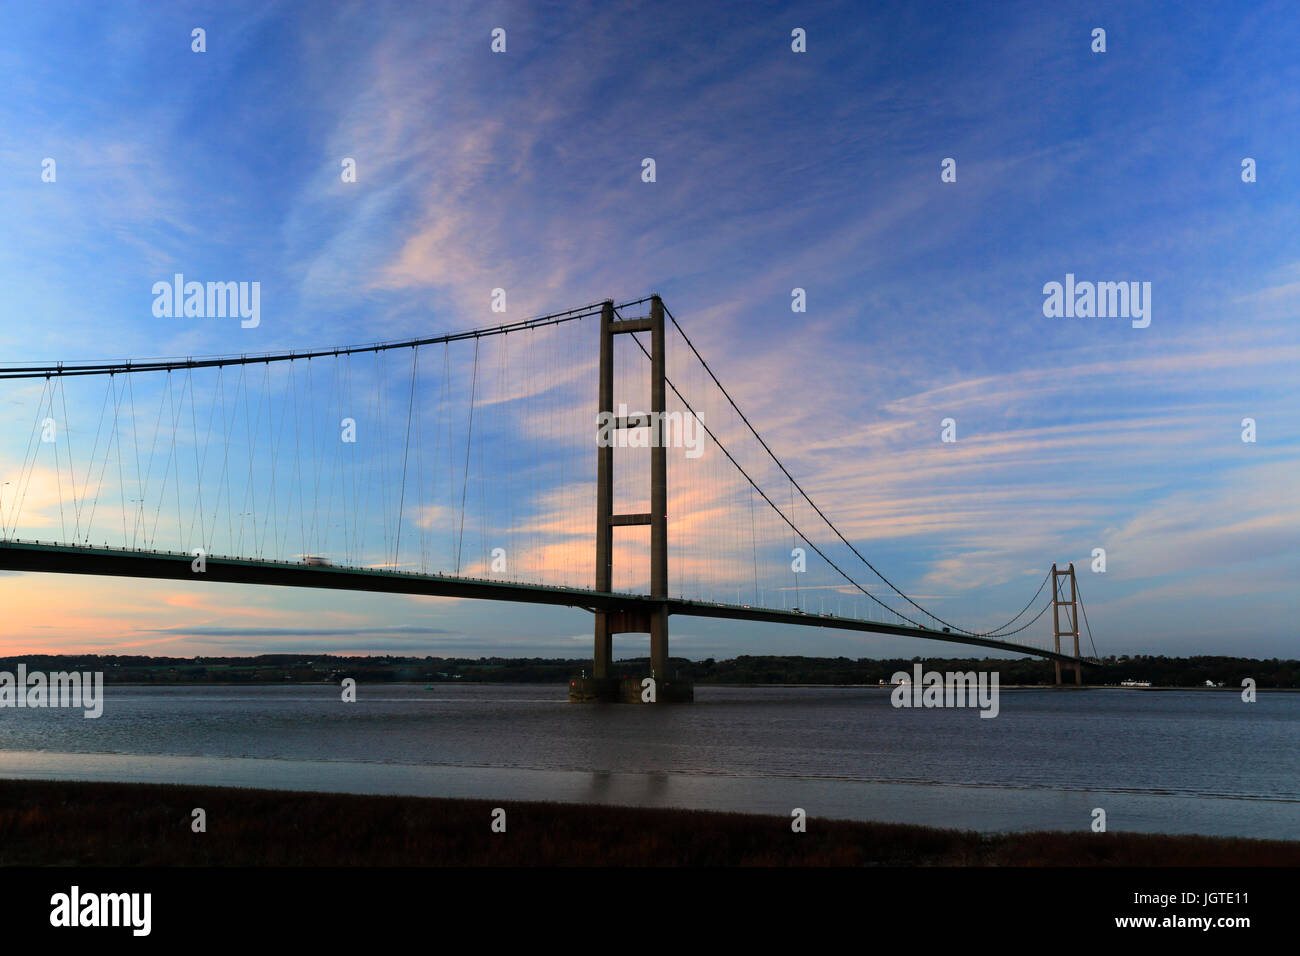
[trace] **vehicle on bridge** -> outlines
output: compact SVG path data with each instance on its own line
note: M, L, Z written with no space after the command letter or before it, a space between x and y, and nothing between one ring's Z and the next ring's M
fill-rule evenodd
M326 557L315 555L302 555L302 563L311 566L330 566L331 562Z

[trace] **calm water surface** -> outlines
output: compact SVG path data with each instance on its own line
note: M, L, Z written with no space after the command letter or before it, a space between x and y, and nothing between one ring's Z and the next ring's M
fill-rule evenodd
M1255 704L1244 704L1236 692L1003 690L999 717L981 720L977 710L894 709L885 690L874 688L697 688L697 703L683 706L569 705L566 688L547 685L360 685L356 704L342 704L337 687L107 687L103 717L89 721L73 710L0 710L0 776L197 783L333 791L674 806L783 814L802 806L810 816L920 823L991 831L1088 828L1094 807L1106 809L1108 829L1300 839L1300 694L1262 692Z

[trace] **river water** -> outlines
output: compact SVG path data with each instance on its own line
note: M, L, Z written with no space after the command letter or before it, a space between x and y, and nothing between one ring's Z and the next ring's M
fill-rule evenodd
M312 790L683 807L788 815L797 806L813 817L891 821L982 830L1087 829L1101 807L1109 830L1188 833L1300 839L1300 694L1263 692L1249 705L1234 691L1002 690L998 717L983 720L976 709L894 708L887 688L698 687L695 704L658 706L569 704L565 685L360 685L356 703L344 703L334 686L106 687L103 716L86 720L79 709L0 709L0 777L169 782Z

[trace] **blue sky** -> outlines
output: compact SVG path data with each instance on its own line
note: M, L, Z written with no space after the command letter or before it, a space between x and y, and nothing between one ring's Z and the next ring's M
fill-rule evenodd
M1088 564L1093 548L1107 549L1107 573L1080 572L1100 652L1295 655L1299 550L1300 263L1294 134L1300 115L1300 23L1285 4L478 4L64 4L4 5L0 61L1 360L229 353L355 343L492 324L491 289L507 289L510 319L657 291L808 491L892 579L963 622L992 625L1018 611L1052 561ZM413 599L169 587L3 576L0 590L24 607L8 644L17 650L116 649L192 654L284 650L581 656L591 651L586 614ZM673 652L696 657L757 653L876 655L947 652L942 644L675 620ZM262 323L154 317L150 287L179 271L193 278L260 282ZM1043 316L1043 285L1070 272L1082 280L1151 282L1151 323ZM8 405L0 465L12 472L35 406ZM585 506L577 494L547 502L581 524ZM709 530L678 523L678 541L707 546ZM470 353L450 353L457 385L465 384ZM357 183L340 181L342 158L357 160ZM807 290L807 313L790 311L792 288ZM943 158L957 159L957 182L940 182ZM1258 182L1241 182L1242 158L1257 161ZM1244 417L1257 420L1258 442L1240 441ZM943 418L957 421L957 442L939 441ZM791 52L793 28L807 30L807 53ZM489 50L493 28L506 29L506 53ZM191 52L192 28L206 29L206 53ZM656 183L641 182L642 158L656 159ZM1093 28L1106 29L1107 52L1090 51ZM41 182L43 158L56 159L57 181ZM644 639L624 637L619 652L644 653ZM574 380L570 402L590 399Z

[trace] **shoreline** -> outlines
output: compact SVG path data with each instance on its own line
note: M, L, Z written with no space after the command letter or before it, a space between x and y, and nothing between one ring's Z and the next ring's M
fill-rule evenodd
M914 825L807 817L805 832L793 832L791 816L572 803L372 795L191 785L0 779L0 865L169 866L1148 866L1300 866L1300 841L1123 832L1038 831L991 834ZM194 831L195 809L202 809L206 831Z
M321 687L339 687L338 681L104 681L104 687L286 687L298 686ZM1051 684L999 684L999 690L1046 690L1068 692L1096 690L1224 692L1241 694L1241 687L1165 686L1135 687L1112 684L1055 685ZM358 680L358 686L454 687L500 687L507 686L568 688L564 682L540 681L450 681L446 680L424 681ZM697 682L694 687L759 689L768 688L801 689L829 688L836 689L892 689L901 685L870 683L767 683ZM1256 693L1300 693L1300 688L1284 687L1257 688Z

